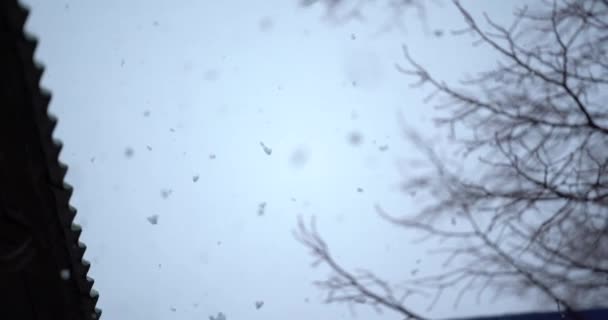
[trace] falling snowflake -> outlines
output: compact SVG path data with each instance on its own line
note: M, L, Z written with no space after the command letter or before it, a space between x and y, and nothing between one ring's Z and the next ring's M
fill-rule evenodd
M199 179L199 175L196 175L192 177L192 181L196 183Z
M149 117L150 115L150 111L149 110L145 110L143 114L145 118L146 117Z
M260 309L264 304L264 301L256 301L255 304L256 309Z
M351 40L355 40L356 39L356 35L354 34L355 33L351 34Z
M358 187L357 190L357 192L361 193L362 191L363 193L363 188Z
M258 215L260 216L264 215L266 206L266 202L261 202L258 206Z
M226 320L226 316L221 312L220 311L216 317L212 316L209 316L209 320Z
M269 17L264 17L259 21L258 26L260 30L260 31L264 32L269 31L274 27L274 23L272 19Z
M348 140L351 145L356 146L361 144L363 139L362 135L360 133L356 132L351 132L348 137Z
M148 222L153 225L155 225L159 222L158 221L159 216L157 214L147 217Z
M146 147L148 151L151 151L152 149L152 147L148 145Z
M134 154L134 150L132 148L128 147L127 147L124 152L124 153L127 158L131 158Z
M71 273L69 269L62 269L60 272L60 276L62 280L69 280L71 276Z
M209 157L209 159L215 159L216 157L216 155L214 154L210 154Z
M161 195L163 199L167 199L172 193L173 191L170 189L162 189L161 191Z
M272 149L268 147L262 142L260 142L260 144L262 147L264 151L267 155L271 155L272 153Z
M176 308L175 307L171 307L170 309L172 312L176 312Z
M383 152L387 150L388 150L388 145L380 145L378 149Z
M219 74L218 70L214 69L209 69L205 71L203 77L208 81L215 81L218 79L219 75Z
M304 147L299 147L291 154L290 158L290 162L292 166L296 167L300 167L304 166L307 162L309 157L309 153L307 149Z

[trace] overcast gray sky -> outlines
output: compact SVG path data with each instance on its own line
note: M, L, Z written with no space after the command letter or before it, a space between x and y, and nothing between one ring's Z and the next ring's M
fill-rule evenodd
M51 112L60 119L55 136L65 144L60 158L69 166L67 181L75 187L72 203L76 207L94 277L105 319L206 319L221 312L229 319L401 319L393 313L378 314L366 307L359 307L353 316L345 305L323 305L323 294L310 284L327 276L327 268L311 269L309 252L291 236L299 215L317 217L319 229L339 261L349 268L364 267L393 282L409 277L415 268L420 276L438 269L440 261L426 253L434 244L414 245L409 241L414 237L378 218L373 206L378 203L391 213L400 214L415 210L415 198L399 191L399 160L416 157L415 151L401 136L397 113L401 111L407 124L439 142L446 136L432 125L432 106L421 102L428 91L408 88L409 80L395 70L394 63L402 63L401 44L407 44L413 56L444 80L454 81L495 61L487 48L473 48L468 37L453 37L448 31L465 25L452 3L429 4L428 30L444 30L442 37L426 32L419 20L407 20L407 33L396 30L377 35L382 16L366 22L335 26L323 21L323 8L298 9L296 1L73 0L69 1L27 0L32 12L26 28L40 40L37 57L46 69L42 84L52 92ZM495 303L466 298L456 310L449 296L429 312L426 303L415 302L413 309L428 316L451 317L531 309L530 303L508 298ZM463 1L478 16L483 10L499 21L509 22L515 1ZM255 301L265 302L258 310Z

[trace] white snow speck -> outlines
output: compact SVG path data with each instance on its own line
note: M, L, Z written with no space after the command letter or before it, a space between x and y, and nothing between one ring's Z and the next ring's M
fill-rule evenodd
M209 316L209 320L226 320L226 316L221 312L220 311L216 317L212 316Z
M256 301L255 304L256 309L260 309L264 304L264 301L263 301L259 300L261 301Z
M69 280L71 276L71 273L69 269L62 269L60 272L60 276L62 280Z
M266 202L261 202L258 206L258 215L260 216L264 215L266 206Z
M359 132L353 131L355 132L351 132L348 136L348 140L351 145L356 146L360 145L363 141L363 137Z
M172 193L173 191L170 189L162 189L161 191L161 195L163 199L167 199Z
M260 30L260 31L265 32L269 31L274 27L274 23L272 19L269 17L264 17L259 21L258 26Z
M309 158L309 152L306 147L301 146L294 150L290 157L290 164L295 167L300 167L304 166L307 162Z
M124 152L125 156L125 157L130 158L134 155L134 150L132 148L128 147L127 147Z
M159 222L158 221L159 216L157 214L147 217L148 222L153 225L155 225Z
M219 74L218 70L214 69L209 69L205 71L203 77L204 75L205 80L210 81L215 81L219 78Z
M271 155L272 153L272 149L268 147L262 142L260 142L260 144L262 147L264 151L267 155Z

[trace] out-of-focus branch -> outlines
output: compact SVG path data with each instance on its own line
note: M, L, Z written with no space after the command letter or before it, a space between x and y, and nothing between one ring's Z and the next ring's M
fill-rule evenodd
M388 13L387 19L382 24L378 32L385 32L397 28L403 31L407 29L404 24L407 15L411 12L415 12L419 21L423 23L426 22L427 11L427 7L430 1L426 0L384 0L380 1L372 0L300 0L299 5L303 7L309 7L315 5L319 5L324 7L326 13L325 17L331 22L339 24L344 24L353 21L358 21L362 22L367 21L370 13L376 11ZM433 4L437 5L441 5L441 0L432 0Z
M488 227L486 231L477 234L490 251L489 256L479 253L479 246L465 245L467 249L452 251L473 261L493 261L496 266L510 267L525 280L521 287L537 288L569 311L594 296L605 298L608 294L605 277L608 269L608 190L607 177L608 145L608 109L604 108L605 98L601 92L606 89L608 74L604 57L596 55L597 51L608 52L608 7L597 1L553 1L550 11L538 13L520 10L518 14L519 23L535 41L526 42L525 33L515 27L505 28L485 17L492 31L485 31L460 3L455 1L470 30L505 59L498 67L462 83L477 90L457 89L439 80L413 59L404 46L404 56L410 68L396 66L399 71L414 78L413 87L428 86L445 100L438 106L448 114L437 123L468 127L473 134L461 140L467 155L477 152L483 166L465 181L462 176L448 171L432 152L432 146L406 135L428 158L434 174L409 178L408 187L434 191L436 202L424 208L411 220L390 219L394 224L433 234L437 238L459 239L459 235L436 230L429 224L430 216L438 218L453 216L465 206ZM539 41L538 32L551 33L552 39ZM496 226L503 226L498 233Z
M420 290L410 289L406 288L402 289L401 297L397 299L395 289L385 281L366 271L361 271L357 274L349 272L336 262L330 254L328 246L321 238L316 228L314 217L312 219L309 228L300 216L298 223L298 230L293 232L296 239L310 249L312 254L315 259L315 266L323 263L329 266L334 273L329 279L316 282L317 286L324 290L328 293L326 300L327 303L338 302L343 302L351 304L356 303L361 304L366 303L376 308L381 306L394 311L409 319L423 320L427 319L404 305L403 300L413 294L425 294Z
M430 196L431 201L419 201L417 210L404 216L392 216L377 206L378 214L388 222L415 234L424 234L423 240L435 239L451 245L433 252L445 256L443 270L437 274L403 281L404 288L432 294L432 307L447 289L459 290L455 304L467 293L477 291L477 298L492 288L497 296L507 293L520 294L537 291L573 316L579 308L605 306L608 300L608 110L608 2L604 0L552 0L536 11L526 8L516 11L515 23L505 28L486 16L483 24L472 16L458 1L453 1L468 26L465 31L477 36L477 42L490 47L499 58L497 65L456 85L446 83L417 62L405 46L403 50L406 66L396 65L397 70L412 79L412 87L431 90L431 100L440 100L436 106L443 114L436 124L449 127L453 140L461 149L460 164L475 161L474 170L457 171L448 158L439 155L434 144L423 139L402 122L404 137L416 147L427 162L428 170L409 170L402 189ZM330 257L326 246L314 229L311 233L300 223L300 241L313 250L313 254L334 271L337 276L321 283L325 290L346 294L334 301L361 301L401 312L388 284L368 275L358 278L349 273ZM452 228L443 221L463 222Z

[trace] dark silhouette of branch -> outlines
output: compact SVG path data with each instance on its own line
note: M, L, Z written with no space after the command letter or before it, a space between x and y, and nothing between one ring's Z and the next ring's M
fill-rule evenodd
M375 207L381 218L410 232L424 235L423 240L437 239L451 245L432 253L446 256L440 274L416 278L401 283L406 288L432 295L432 307L447 289L457 290L456 306L465 294L477 291L477 300L487 291L493 289L496 297L506 294L521 294L533 291L558 304L559 309L575 318L578 309L608 305L608 105L608 1L552 0L536 11L524 7L515 12L515 22L509 27L501 26L485 14L483 23L475 19L458 1L454 1L468 28L461 32L475 35L477 44L488 46L497 54L499 60L495 67L468 78L458 84L446 83L415 60L407 47L403 47L405 65L396 65L397 70L413 80L412 87L432 90L431 98L443 115L435 122L450 129L453 146L459 146L459 157L453 159L437 155L436 146L402 124L404 137L418 149L427 161L429 171L408 171L402 190L430 195L432 202L422 202L419 210L404 216L395 216ZM301 241L315 252L319 261L328 265L344 282L324 282L324 289L339 295L354 290L355 295L342 295L341 302L363 298L407 316L417 316L405 305L396 303L386 282L363 282L339 265L329 254L327 246L314 230L308 241ZM461 164L475 162L474 171L460 170ZM458 227L452 229L443 221L459 221ZM377 288L380 295L369 289Z
M608 163L608 111L604 104L608 73L606 58L592 53L608 49L608 7L597 1L554 1L549 12L532 14L523 9L518 12L518 24L525 23L528 39L510 28L501 27L486 16L491 31L484 31L459 2L455 2L471 31L505 59L498 67L462 83L477 91L457 89L437 79L413 59L404 46L404 55L411 68L396 67L403 73L416 78L415 86L429 85L446 100L439 106L449 115L437 121L441 124L464 125L473 133L461 140L467 156L476 152L485 170L479 177L464 177L450 173L436 156L428 156L436 174L424 177L426 185L420 185L421 177L412 179L407 187L443 190L436 204L423 209L416 219L419 225L408 223L407 227L429 232L429 227L421 218L450 216L466 207L473 211L472 215L484 217L489 230L479 234L488 248L492 248L500 263L508 263L534 287L541 290L567 310L588 302L595 304L606 301L608 266L608 201L607 167ZM428 154L433 154L430 145L417 141L409 134L407 138ZM538 32L551 33L549 41L538 42ZM498 226L508 227L493 241ZM505 251L507 238L511 251ZM583 276L571 276L577 273L587 273Z
M311 253L316 259L313 265L324 263L328 265L335 274L328 279L316 282L316 285L328 292L326 303L339 302L369 304L377 309L380 306L393 310L403 315L408 319L414 319L423 320L427 319L403 305L403 300L413 294L424 294L422 291L413 289L402 289L401 298L396 298L397 290L384 281L367 271L361 271L357 274L349 272L336 262L330 254L328 246L321 238L316 228L317 227L313 216L309 228L300 216L298 223L298 230L293 232L296 239L312 250Z

